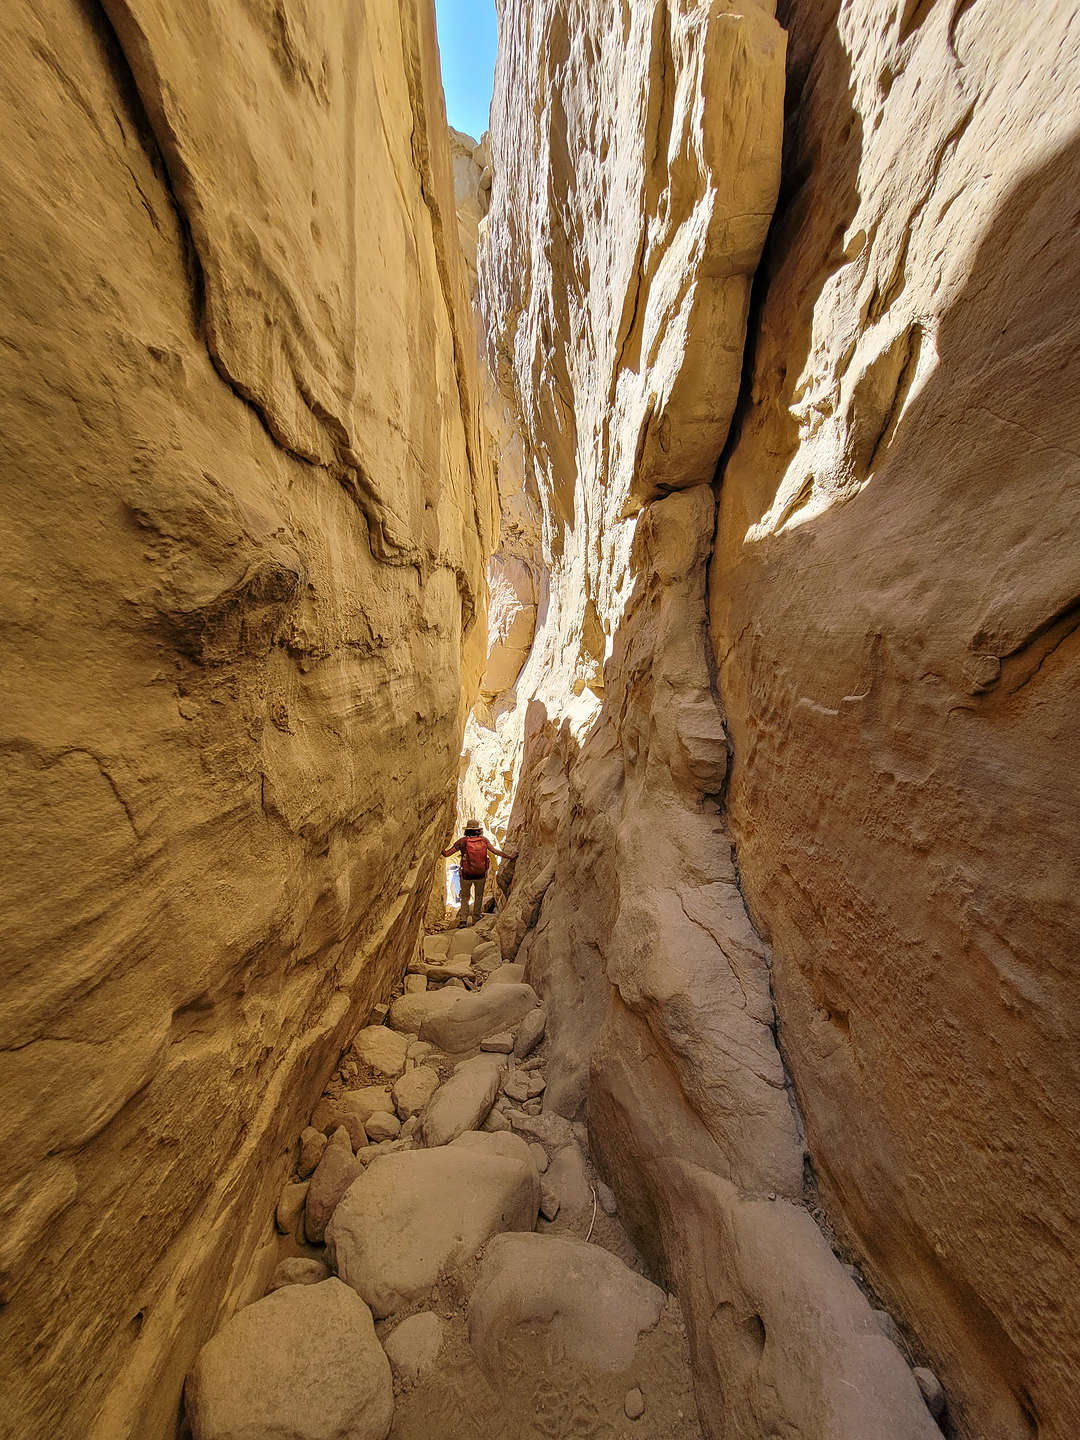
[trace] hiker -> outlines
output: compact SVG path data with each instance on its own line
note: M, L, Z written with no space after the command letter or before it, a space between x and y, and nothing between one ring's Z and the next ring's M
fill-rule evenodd
M472 910L472 924L478 922L481 916L485 884L489 863L489 852L506 859L516 858L516 852L502 852L484 837L480 820L471 819L466 823L464 835L440 853L446 859L456 852L461 854L460 870L461 898L459 917L459 929L469 925L470 903Z

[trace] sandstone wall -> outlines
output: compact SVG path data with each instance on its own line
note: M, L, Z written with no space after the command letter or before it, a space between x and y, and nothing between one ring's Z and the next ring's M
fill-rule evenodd
M2 379L5 569L3 1016L2 1434L149 1440L172 1433L182 1377L196 1349L243 1293L297 1134L342 1046L410 951L453 800L461 728L483 665L484 566L497 519L480 434L473 328L455 232L453 189L430 0L359 4L13 0L0 19L4 153Z
M729 805L745 896L773 951L780 1030L830 1217L865 1260L870 1277L940 1368L958 1433L987 1440L1080 1434L1080 1311L1075 1282L1080 1075L1076 813L1080 784L1078 597L1080 261L1076 235L1079 15L1074 3L815 4L789 0L789 106L784 187L755 322L748 401L724 475L711 590L712 635L734 753Z
M545 1106L588 1115L593 1152L619 1193L621 1212L656 1268L679 1290L689 1327L703 1421L709 1436L793 1435L820 1440L937 1435L909 1369L804 1205L803 1140L775 1037L767 951L745 912L723 804L729 756L707 625L706 580L716 515L712 481L739 392L750 283L772 212L780 173L785 38L766 4L558 4L551 0L505 0L490 138L494 180L478 269L493 372L515 400L526 469L540 493L549 592L516 693L526 717L509 837L522 853L498 934L549 1001L548 1041L555 1054Z

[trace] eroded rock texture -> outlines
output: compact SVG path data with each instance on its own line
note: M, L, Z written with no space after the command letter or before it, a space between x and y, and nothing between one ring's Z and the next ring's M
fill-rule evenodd
M722 804L729 748L714 683L706 618L706 577L716 512L711 482L739 391L750 281L771 216L780 170L785 36L764 5L625 5L615 26L608 7L521 0L503 7L491 142L494 180L478 275L496 375L512 381L526 461L541 497L550 596L516 693L528 700L510 839L522 852L498 934L549 1004L548 1039L556 1057L544 1104L572 1116L587 1102L593 1148L619 1191L622 1213L656 1266L678 1288L690 1329L704 1423L712 1436L791 1433L823 1440L936 1434L907 1367L802 1206L803 1146L775 1039L766 950L745 913Z
M779 18L792 34L784 189L751 324L741 404L748 291L779 183L784 37L767 4L558 4L506 0L489 145L494 176L477 272L495 377L512 403L543 511L542 554L550 575L532 649L514 688L522 754L472 769L480 789L512 782L510 841L522 850L499 938L547 1003L555 1067L545 1107L589 1116L591 1141L639 1243L678 1289L689 1324L704 1422L711 1436L797 1434L806 1440L937 1435L908 1366L811 1214L820 1191L844 1241L906 1327L911 1354L942 1368L956 1433L1002 1440L1075 1431L1076 1301L1066 1275L1076 1234L1076 992L1066 957L1075 946L1075 714L1068 706L1076 615L1076 439L1075 6L1052 3L1037 24L1000 0L891 5L785 3Z
M453 793L462 720L481 673L483 569L496 518L480 440L474 338L455 232L453 189L429 3L359 4L13 0L0 21L4 149L3 458L5 485L4 932L2 1317L4 1434L114 1438L171 1434L183 1374L197 1348L237 1299L287 1167L290 1147L341 1048L412 946Z
M960 1433L991 1440L1080 1434L1080 1310L1074 1282L1080 1163L1080 979L1077 974L1078 610L1080 252L1076 240L1079 19L1073 3L1045 3L1033 14L1003 2L823 6L791 0L786 182L765 271L747 404L724 476L710 599L715 653L734 751L730 807L745 895L772 948L781 1033L831 1217L866 1260L869 1275L938 1366Z

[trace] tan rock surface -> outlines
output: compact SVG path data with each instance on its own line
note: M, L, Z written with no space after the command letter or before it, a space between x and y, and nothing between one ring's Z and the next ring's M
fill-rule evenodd
M4 1170L0 1387L26 1433L99 1440L172 1435L183 1371L221 1318L256 1281L246 1267L265 1232L293 1145L342 1047L410 954L456 774L461 721L483 667L483 570L496 516L479 435L473 337L453 224L453 200L429 4L328 7L292 0L273 6L109 0L105 7L11 0L0 19L4 280L0 325L9 357L0 380L5 504L4 929L10 952L3 993Z
M789 198L771 246L746 410L724 476L711 593L713 639L733 746L731 813L744 892L771 950L781 1031L831 1221L863 1258L867 1275L931 1357L960 1435L983 1440L1080 1435L1080 1296L1074 1283L1080 1164L1080 900L1075 882L1080 762L1077 527L1080 520L1080 255L1072 222L1080 176L1076 137L1080 24L1073 3L905 6L889 25L869 0L839 7L798 1L785 7L791 31Z

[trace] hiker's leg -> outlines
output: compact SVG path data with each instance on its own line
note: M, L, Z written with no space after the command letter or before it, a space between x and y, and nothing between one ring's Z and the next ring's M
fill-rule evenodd
M474 882L468 877L462 876L460 882L461 888L460 893L459 928L465 928L469 923L469 917L471 888Z
M473 882L474 887L473 902L472 923L476 924L481 918L486 879L486 877L480 877Z

